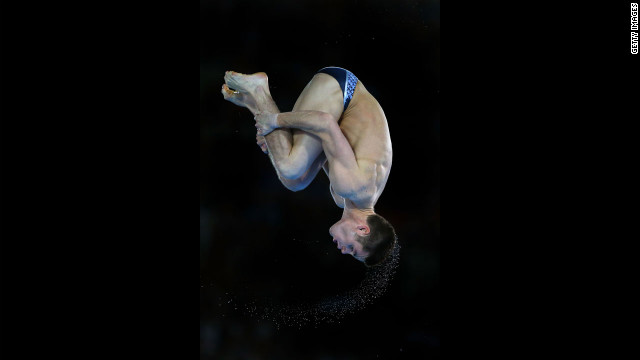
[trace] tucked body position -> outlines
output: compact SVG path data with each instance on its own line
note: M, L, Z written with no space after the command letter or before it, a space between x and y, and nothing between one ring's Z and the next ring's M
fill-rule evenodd
M248 75L230 71L225 73L222 91L224 99L249 110L253 113L257 130L256 140L261 149L268 155L282 184L289 190L299 191L307 187L322 168L330 180L330 192L337 206L343 209L342 218L328 229L332 239L341 253L350 255L368 266L374 266L381 263L389 256L397 241L395 230L389 222L375 212L374 207L385 188L392 164L392 145L386 117L380 105L353 73L338 67L327 67L318 71L300 94L291 112L280 112L270 93L267 74L261 72Z

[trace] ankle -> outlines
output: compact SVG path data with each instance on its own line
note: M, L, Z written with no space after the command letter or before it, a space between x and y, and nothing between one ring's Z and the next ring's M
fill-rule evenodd
M271 95L268 86L257 85L251 92L251 96L252 95L257 98L263 98L268 97L266 98L271 98Z

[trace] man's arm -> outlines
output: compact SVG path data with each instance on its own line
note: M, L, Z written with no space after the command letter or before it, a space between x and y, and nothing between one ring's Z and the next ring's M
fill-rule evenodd
M300 111L275 114L262 113L256 116L256 126L260 135L265 135L277 128L297 128L315 135L321 140L323 149L331 168L329 176L335 192L340 195L347 198L352 194L357 191L362 179L362 173L359 168L354 152L333 116L327 113L316 111Z
M345 204L344 205L345 199L339 195L336 194L330 183L330 192L334 201L338 207L343 208L344 208ZM330 173L328 161L325 161L323 168L327 176L330 178Z

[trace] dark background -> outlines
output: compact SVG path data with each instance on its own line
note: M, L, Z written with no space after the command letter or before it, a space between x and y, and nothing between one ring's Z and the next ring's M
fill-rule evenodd
M440 235L439 162L440 16L439 1L200 1L200 345L201 359L342 359L421 358L440 354ZM327 229L340 218L342 210L336 207L328 191L329 181L323 172L303 191L293 193L281 186L269 161L255 143L255 130L251 113L223 100L220 90L226 69L246 73L267 72L272 94L281 111L290 111L297 97L316 71L326 66L340 66L353 72L380 103L387 115L394 151L394 162L386 188L375 209L394 225L402 246L399 269L386 294L364 310L344 317L337 323L299 328L280 327L244 315L226 302L230 295L239 305L254 300L281 303L311 302L355 288L364 275L364 265L337 252Z
M205 4L200 10L190 3L116 6L7 2L1 4L0 146L1 150L0 323L0 358L47 357L59 352L66 358L183 358L195 350L195 243L200 215L202 242L200 253L200 354L204 359L265 358L424 358L438 354L439 333L444 325L448 354L455 358L477 357L514 358L514 354L587 353L624 353L634 334L614 321L627 319L635 252L628 250L636 188L635 154L638 87L638 56L629 54L629 1L599 6L468 3L446 10L444 112L449 123L446 154L447 215L446 321L440 321L438 209L438 18L429 18L432 6L409 3L263 3L233 1ZM396 157L387 188L376 208L396 225L403 248L399 271L387 294L364 311L343 318L341 323L301 329L279 328L241 316L230 305L215 309L227 291L236 299L311 300L353 288L365 271L355 260L334 253L326 230L341 214L330 199L324 174L305 191L290 194L279 185L267 160L254 143L250 114L223 101L218 92L224 70L265 71L271 76L272 93L283 111L290 108L302 87L318 69L331 64L351 69L378 98L389 118ZM198 192L195 182L199 133L201 182ZM429 80L412 87L407 79ZM193 126L200 112L201 128Z

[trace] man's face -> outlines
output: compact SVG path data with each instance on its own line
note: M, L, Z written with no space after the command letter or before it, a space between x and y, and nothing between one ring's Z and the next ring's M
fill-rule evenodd
M364 261L364 260L368 254L364 251L363 246L360 242L356 240L357 236L357 223L343 219L330 227L329 232L333 239L333 241L342 254L351 255L359 261Z

